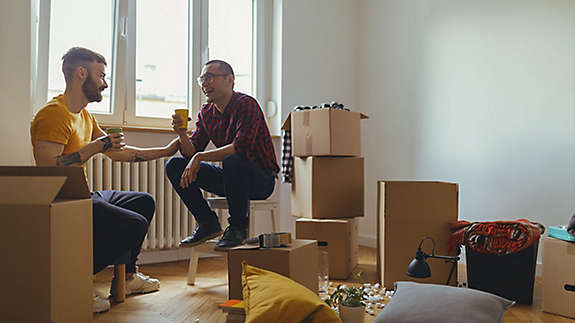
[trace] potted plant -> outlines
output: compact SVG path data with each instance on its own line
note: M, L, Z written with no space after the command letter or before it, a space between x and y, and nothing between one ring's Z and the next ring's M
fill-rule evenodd
M364 291L362 287L349 287L345 285L339 285L326 301L331 307L338 307L340 317L344 323L355 323L364 321L365 306L363 302Z

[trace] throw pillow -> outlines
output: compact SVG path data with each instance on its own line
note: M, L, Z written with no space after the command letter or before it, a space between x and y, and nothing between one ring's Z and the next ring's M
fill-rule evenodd
M505 311L516 302L488 293L468 288L461 288L443 285L425 284L410 282L395 282L395 294L376 318L373 323L383 323L387 322L400 323L413 323L417 322L436 323L457 323L461 322L474 323L502 322Z
M341 323L341 321L336 313L323 301L315 293L304 286L282 275L266 270L249 265L243 261L242 266L242 282L244 302L244 307L246 314L246 323L266 323L273 322L298 323L303 321L317 323L321 322L330 323Z

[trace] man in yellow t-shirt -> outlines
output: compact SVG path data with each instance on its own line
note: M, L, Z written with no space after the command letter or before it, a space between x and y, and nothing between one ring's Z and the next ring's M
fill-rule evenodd
M38 166L84 166L85 162L95 154L102 153L116 161L138 162L170 156L176 153L179 147L178 140L173 140L166 147L152 148L140 148L125 145L123 133L106 134L101 130L95 119L85 108L88 103L102 101L102 91L108 87L105 78L106 61L103 56L88 49L77 47L71 49L64 55L62 68L66 82L65 93L54 98L38 111L31 124L31 137L35 159ZM154 215L155 205L153 197L149 193L117 191L97 191L92 193L93 207L93 240L94 274L111 264L122 255L129 252L131 258L126 267L126 290L128 294L152 292L158 290L160 285L159 281L137 272L136 262L149 225ZM94 293L94 312L107 311L110 306L109 300L101 299Z

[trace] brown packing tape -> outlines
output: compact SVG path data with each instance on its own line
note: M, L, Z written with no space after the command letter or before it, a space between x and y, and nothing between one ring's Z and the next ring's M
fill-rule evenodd
M305 149L306 155L311 155L313 150L313 143L312 138L310 134L307 134L305 138Z
M273 232L271 233L265 233L260 235L258 241L259 239L259 244L260 248L276 248L284 246L289 246L292 241L291 237L291 233L282 232L280 233Z
M310 111L303 111L303 126L309 127L310 125Z
M303 124L305 131L305 151L306 155L310 155L311 154L313 150L312 131L310 123L311 115L310 111L304 111L303 117Z

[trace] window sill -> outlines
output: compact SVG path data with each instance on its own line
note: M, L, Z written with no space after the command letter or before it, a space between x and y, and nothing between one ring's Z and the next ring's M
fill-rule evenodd
M120 126L116 125L100 124L101 129L105 129L109 127L120 127L125 131L141 132L160 133L174 133L173 129L171 128L152 127L134 126Z
M154 133L168 133L175 134L172 128L149 127L137 126L122 126L114 125L100 124L100 128L105 129L111 127L120 127L125 131L139 132ZM271 135L272 140L273 139L279 139L282 137L279 135Z

